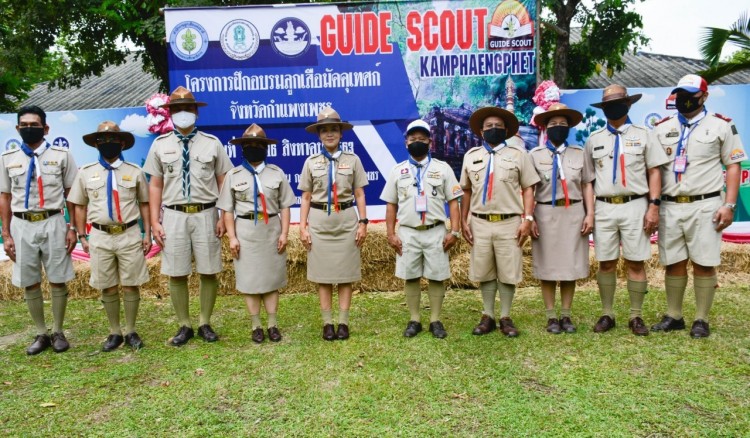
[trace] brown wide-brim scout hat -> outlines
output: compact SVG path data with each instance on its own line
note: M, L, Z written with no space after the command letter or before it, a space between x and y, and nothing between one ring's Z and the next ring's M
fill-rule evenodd
M162 105L161 107L170 109L171 106L183 104L192 104L200 107L208 105L204 102L198 102L195 98L191 91L181 86L179 86L174 90L170 96L169 102Z
M306 131L313 134L317 134L320 127L327 125L339 125L342 131L345 130L352 129L353 125L347 122L341 120L340 114L330 107L325 108L318 114L316 123L310 125L305 128Z
M513 113L499 107L491 106L480 108L473 112L469 120L469 124L471 129L474 134L481 138L482 136L482 126L486 118L492 116L498 117L504 121L506 132L506 139L511 137L517 133L519 128L519 124L518 120Z
M602 98L602 102L592 103L591 107L601 108L605 105L610 103L624 101L628 101L632 104L641 99L642 94L628 95L627 90L624 86L617 84L612 84L603 89Z
M87 144L94 147L98 147L97 140L100 138L113 138L124 143L122 150L126 150L132 147L135 141L133 134L125 131L121 131L118 125L111 121L104 121L99 124L96 132L89 133L83 136L83 141Z
M548 110L535 116L533 120L536 125L544 129L551 118L558 116L565 117L568 121L568 125L571 127L578 125L583 118L583 114L578 111L571 109L566 105L561 103L556 103L551 105Z
M233 139L229 141L232 144L241 144L258 143L262 144L266 146L270 144L276 144L278 140L266 138L267 137L263 129L257 124L253 123L243 133L242 137Z

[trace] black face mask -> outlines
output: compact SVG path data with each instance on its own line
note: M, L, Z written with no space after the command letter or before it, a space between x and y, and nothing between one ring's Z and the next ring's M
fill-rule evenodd
M111 143L107 143L99 144L98 148L101 155L105 160L111 160L115 158L119 157L122 151L122 144L115 142Z
M485 141L491 145L497 145L502 143L506 138L506 130L503 128L491 128L483 131L483 137Z
M608 120L618 120L624 117L628 114L629 108L628 104L620 101L615 103L607 104L602 108L605 115Z
M24 143L29 144L33 144L37 143L43 139L44 135L44 127L23 127L19 129L20 135Z
M554 126L547 129L547 135L549 139L552 143L556 145L560 145L565 142L569 134L570 127L566 126Z
M246 160L250 163L262 162L266 159L267 155L267 151L265 148L261 148L252 146L247 146L243 148L243 155Z
M693 112L700 108L700 97L696 97L693 95L685 93L679 93L676 97L676 108L680 113L685 114Z
M408 150L409 154L413 157L422 157L428 154L429 150L429 144L424 142L419 141L415 141L407 145Z

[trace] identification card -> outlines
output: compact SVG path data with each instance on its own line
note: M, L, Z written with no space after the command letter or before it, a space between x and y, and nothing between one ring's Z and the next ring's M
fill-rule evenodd
M416 198L416 212L420 213L427 212L427 198L426 196L422 194L423 195L417 195Z
M674 168L674 172L679 173L684 173L686 169L687 163L687 156L683 155L675 157Z

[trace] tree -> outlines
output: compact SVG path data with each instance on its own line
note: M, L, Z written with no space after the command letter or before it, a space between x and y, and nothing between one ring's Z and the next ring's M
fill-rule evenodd
M543 6L549 13L541 21L541 43L540 47L541 75L545 78L552 77L561 88L583 88L592 75L604 68L610 77L615 71L621 71L624 65L621 55L629 50L634 50L648 42L648 38L639 30L643 27L641 17L638 13L628 10L633 3L644 0L609 0L597 1L591 8L581 0L543 0ZM571 26L574 23L581 26L581 41L571 42Z
M728 29L706 27L700 42L700 51L708 65L708 69L698 72L709 84L722 77L741 70L750 69L750 15L742 13L739 19ZM727 43L733 43L741 49L725 62L720 62L722 50Z

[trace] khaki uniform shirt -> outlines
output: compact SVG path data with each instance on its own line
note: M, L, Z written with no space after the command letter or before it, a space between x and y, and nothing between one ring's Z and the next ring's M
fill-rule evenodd
M182 187L183 145L182 141L172 132L163 135L154 140L148 154L143 170L150 175L164 178L163 185L162 202L166 205L172 205L190 203L211 203L217 200L219 193L216 177L227 173L233 166L221 142L213 135L199 131L189 142L190 168L190 199L184 196Z
M507 140L507 145L495 153L494 164L494 184L492 198L487 198L486 205L482 205L483 191L490 155L482 146L472 148L465 153L461 172L460 185L464 190L468 189L472 191L470 202L470 211L479 214L523 214L523 205L520 193L522 188L526 188L538 183L540 179L525 148L523 140L514 136Z
M304 163L297 189L303 192L311 192L311 202L324 204L328 202L328 184L329 160L322 154L313 154ZM351 152L343 152L337 161L336 183L339 204L353 200L353 189L364 187L369 183L359 157Z
M220 209L229 212L234 212L238 215L246 215L254 212L254 190L255 180L253 175L242 166L237 166L229 172L225 178L217 204ZM260 172L259 176L266 200L267 215L278 214L281 209L288 208L296 203L296 198L288 181L286 175L281 168L272 164L266 164L265 168ZM257 209L258 213L264 212L260 202Z
M114 219L110 219L108 210L107 181L109 171L97 162L82 166L77 176L67 200L75 204L87 206L87 221L98 224L107 225L118 223L116 211L113 203L112 210ZM140 218L139 203L148 203L148 184L141 168L132 163L124 162L113 172L117 183L122 223L127 223Z
M681 127L677 116L673 116L658 123L653 130L663 150L668 157L668 162L662 166L662 194L671 196L686 195L692 196L706 194L722 190L724 183L723 166L744 161L746 157L740 137L733 122L725 117L715 114L707 114L693 130L683 148L687 146L686 150L688 164L679 182L676 181L673 166L679 142Z
M427 200L427 210L424 224L429 225L446 220L445 203L462 196L463 192L457 180L451 167L443 161L435 159L431 159L428 167L422 169L422 188ZM415 227L422 225L421 214L416 211L417 188L416 183L416 169L406 160L396 165L392 170L383 189L380 199L388 203L398 205L397 219L402 226Z
M593 169L584 166L585 152L581 146L570 145L562 152L562 165L566 180L570 200L582 200L582 184L592 182L594 178ZM556 182L551 180L554 160L552 152L544 146L538 146L530 151L529 155L540 179L535 189L535 201L540 202L552 202L552 185L556 183L556 200L564 200L565 197L559 173Z
M25 190L28 169L31 159L19 148L7 151L0 156L0 193L11 193L11 212L18 212L53 210L61 210L65 204L64 190L69 188L73 185L78 169L71 153L66 147L49 146L38 158L39 168L35 169L35 173L41 171L45 203L43 209L39 205L40 199L36 179L37 173L33 174L29 192L28 209L24 207L26 196ZM43 143L39 148L45 148Z
M625 164L626 170L625 181L626 185L622 186L622 177L619 162L615 163L614 153L615 135L611 133L604 127L592 133L585 144L586 159L584 164L587 168L587 172L595 173L594 191L596 196L604 197L638 195L648 194L649 189L648 184L647 169L655 168L669 161L663 150L659 147L652 133L643 127L635 125L629 125L621 135L619 152L625 156ZM616 183L612 183L613 166L618 165Z

